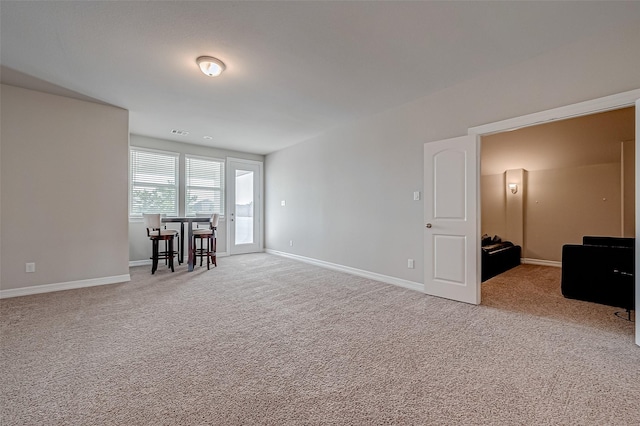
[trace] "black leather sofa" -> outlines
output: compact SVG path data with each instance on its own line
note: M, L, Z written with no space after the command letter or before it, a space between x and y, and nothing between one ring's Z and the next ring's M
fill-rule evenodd
M521 247L513 244L512 242L506 241L502 242L500 238L496 236L492 238L487 236L483 236L482 241L481 264L481 279L483 282L516 266L520 265L521 259Z
M574 299L598 303L630 310L635 308L635 238L606 237L584 236L582 245L564 245L562 252L562 275L561 290L564 297Z

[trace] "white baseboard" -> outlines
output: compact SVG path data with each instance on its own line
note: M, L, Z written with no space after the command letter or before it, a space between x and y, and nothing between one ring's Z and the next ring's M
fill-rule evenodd
M314 265L355 275L413 290L420 292L424 292L424 288L423 284L380 274L346 266L332 263L311 258L274 250L266 249L265 252L276 255L289 258Z
M145 259L143 260L139 260L129 261L129 267L141 266L145 266L153 264L152 263L151 259ZM229 255L225 252L219 252L215 255L218 257L225 257ZM175 262L174 265L176 265Z
M105 277L90 279L67 282L41 285L20 288L12 289L0 290L0 299L51 292L88 287L126 282L130 281L130 274L124 274L124 275Z
M559 267L560 268L562 267L562 263L558 261L554 261L535 259L528 258L524 258L520 260L522 264L527 264L545 266Z
M129 267L151 265L152 263L151 259L145 259L147 260L143 260L129 261Z

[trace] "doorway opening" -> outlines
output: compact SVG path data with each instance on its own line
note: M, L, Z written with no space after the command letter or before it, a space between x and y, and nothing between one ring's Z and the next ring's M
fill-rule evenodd
M631 313L619 307L593 303L589 306L564 298L560 283L577 285L579 281L570 277L576 273L562 274L563 246L576 245L572 250L587 255L593 251L582 246L584 236L621 237L631 238L635 236L635 106L623 108L483 136L481 140L481 233L490 235L493 243L501 240L505 247L494 244L481 247L482 297L484 305L524 312L535 315L585 323L604 330L633 333L633 325L622 322L613 314L624 314L625 319L631 319ZM598 259L593 259L592 265L577 265L572 255L568 268L589 271L596 277L604 266L598 266ZM522 257L514 260L508 251L517 249ZM603 257L600 264L604 265L609 261ZM606 302L601 297L591 301Z
M522 263L561 267L562 248L563 244L580 244L584 235L631 237L635 236L635 109L634 106L483 136L481 142L480 202L481 206L481 235L488 235L494 244L499 241L521 247L520 254ZM485 278L488 272L502 272L514 266L511 257L502 255L509 252L507 247L494 255L483 249L481 267Z
M634 139L636 146L635 164L637 169L640 162L640 150L637 145L640 133L640 89L637 89L601 98L587 101L533 114L475 127L469 129L469 135L474 136L479 150L481 136L543 123L607 111L635 105L635 124L636 130ZM640 244L637 226L640 222L640 189L636 185L635 196L636 200L635 219L636 226L635 245L635 302L636 306L640 305L640 278L638 274L640 270ZM635 343L640 347L640 327L635 326ZM477 285L479 291L480 285L479 272ZM476 178L480 179L479 170ZM479 232L480 220L477 224Z
M425 202L425 229L424 233L425 249L425 266L424 293L479 305L481 301L480 249L481 207L477 194L480 188L480 159L481 137L502 132L596 113L609 111L635 105L635 119L636 133L633 138L637 145L640 122L640 88L626 92L510 119L470 128L466 136L446 140L425 143L425 173L424 180ZM464 192L456 191L456 187L449 185L435 193L452 200L456 199L467 200L459 206L468 206L464 209L453 213L464 213L465 225L463 232L459 233L457 240L464 244L458 244L457 254L465 254L464 248L473 244L476 252L466 256L446 256L446 249L452 249L451 238L440 238L443 244L430 246L439 236L440 231L438 220L447 219L446 214L438 218L433 207L440 201L437 197L432 200L428 197L431 184L448 182L437 174L439 170L446 171L446 167L436 167L438 162L445 166L453 161L440 161L436 157L445 160L455 157L464 160L465 167L455 181L463 181L467 184L459 186ZM640 256L638 230L636 225L634 285L636 296L636 305L640 305ZM640 223L640 201L638 195L640 189L636 185L635 196L636 200L635 223ZM465 280L451 280L454 271L465 270ZM636 149L635 162L637 168L640 163L640 149ZM636 344L640 346L640 328L636 327ZM436 152L434 147L440 149L440 153ZM459 295L469 296L467 300ZM437 189L437 185L433 185L433 189ZM460 262L466 259L470 262ZM445 206L452 204L445 202Z

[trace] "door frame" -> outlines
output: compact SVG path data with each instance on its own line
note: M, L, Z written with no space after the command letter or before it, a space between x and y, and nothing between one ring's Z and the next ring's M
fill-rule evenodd
M264 252L264 162L255 160L244 159L232 157L227 157L226 166L226 176L227 180L226 189L228 195L231 188L231 181L236 177L231 175L231 169L230 164L231 162L250 165L258 167L258 184L259 202L256 203L256 210L258 213L258 232L254 237L258 239L258 252ZM226 220L226 230L227 234L226 243L226 252L231 256L231 229L232 223L230 220ZM230 218L231 209L236 207L230 205L231 203L227 202L226 213L226 217Z
M481 137L491 134L563 120L632 106L636 106L636 135L635 139L636 153L636 210L635 214L636 230L636 255L635 278L636 307L640 305L640 187L638 180L640 165L640 113L637 109L640 105L640 88L629 91L565 106L487 124L469 128L468 134L476 137L478 157L481 151ZM478 230L480 229L481 219L481 195L478 191L477 207ZM640 347L640 328L636 322L636 344ZM479 167L476 174L478 186L481 178L481 171ZM481 283L479 278L477 284L479 290Z

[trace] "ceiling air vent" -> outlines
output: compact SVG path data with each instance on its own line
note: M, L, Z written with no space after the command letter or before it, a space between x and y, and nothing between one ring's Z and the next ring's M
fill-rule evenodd
M172 131L171 129L171 134L182 136L185 136L189 134L189 132L184 130L180 130L174 129Z

